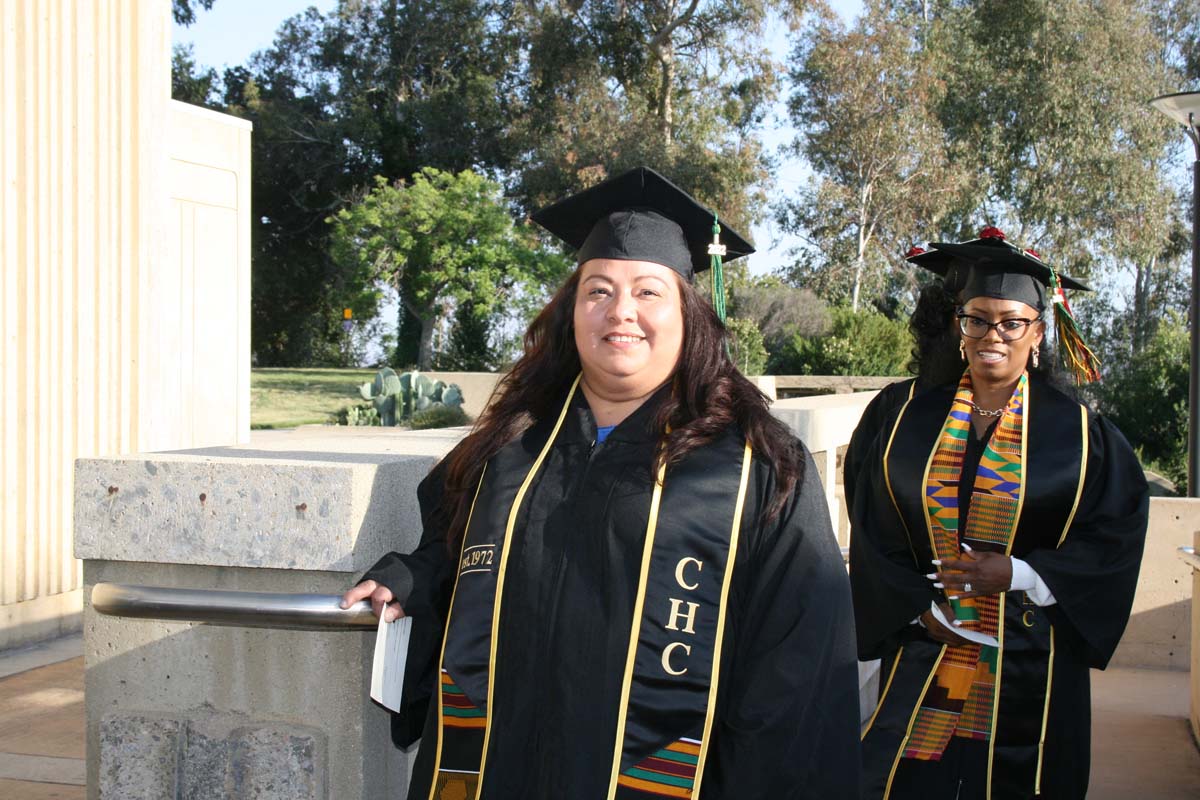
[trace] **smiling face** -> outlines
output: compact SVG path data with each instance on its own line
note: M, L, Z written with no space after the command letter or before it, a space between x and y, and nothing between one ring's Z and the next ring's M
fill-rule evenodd
M574 309L574 333L585 382L593 389L614 397L640 397L651 393L673 375L681 353L684 329L679 278L671 269L651 262L593 258L582 265Z
M996 384L1008 384L1016 381L1029 364L1032 350L1040 345L1044 335L1045 323L1039 320L1023 330L1020 338L1005 342L994 327L988 328L985 334L979 339L961 336L973 378ZM964 305L961 313L992 323L1018 319L1037 319L1038 311L1027 304L1017 301L977 296Z

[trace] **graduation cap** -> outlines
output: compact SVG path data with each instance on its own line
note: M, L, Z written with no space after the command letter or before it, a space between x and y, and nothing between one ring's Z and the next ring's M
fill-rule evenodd
M690 282L695 274L714 267L714 298L720 297L718 313L723 311L723 279L720 274L721 258L732 260L754 252L754 248L746 239L717 219L717 215L654 170L644 166L632 169L535 212L531 219L577 250L576 258L578 265L595 258L648 261L668 267Z
M1043 261L1036 251L1020 248L1008 242L1003 232L996 227L984 227L977 239L959 243L933 242L928 250L916 246L905 254L905 259L942 277L946 290L963 303L978 297L989 297L1022 302L1042 312L1046 307L1044 289L1050 289L1054 311L1056 334L1062 347L1064 363L1080 383L1099 379L1099 361L1083 339L1066 298L1064 289L1091 291L1082 282L1058 272Z

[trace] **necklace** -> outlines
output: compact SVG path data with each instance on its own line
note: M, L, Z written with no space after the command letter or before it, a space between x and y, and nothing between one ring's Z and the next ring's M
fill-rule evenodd
M985 409L977 405L974 401L968 400L968 402L973 412L983 417L998 418L1004 414L1007 408L1007 406L992 410Z

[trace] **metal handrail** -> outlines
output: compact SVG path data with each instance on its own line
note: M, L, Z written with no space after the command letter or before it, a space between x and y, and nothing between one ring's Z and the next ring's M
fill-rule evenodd
M1193 569L1200 570L1200 555L1197 554L1195 548L1191 546L1180 546L1178 549L1178 554L1181 559L1189 564Z
M92 607L101 614L124 617L197 622L233 626L303 630L374 629L379 624L367 601L360 601L347 609L341 608L339 595L301 594L151 586L117 583L98 583L91 590Z

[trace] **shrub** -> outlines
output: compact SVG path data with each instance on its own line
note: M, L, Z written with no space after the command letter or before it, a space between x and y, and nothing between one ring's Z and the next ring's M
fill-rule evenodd
M753 320L730 317L725 320L731 356L738 369L745 375L761 375L765 372L768 356L764 343L764 337Z
M875 311L865 310L856 313L846 307L832 309L832 324L828 335L808 337L796 334L772 355L769 366L771 374L894 376L902 375L909 357L912 340L904 321L891 319Z
M432 429L459 426L469 424L470 419L460 406L447 406L438 404L413 413L409 421L410 427L414 430Z
M1172 315L1161 322L1140 353L1132 357L1111 359L1105 367L1103 380L1093 388L1101 410L1115 423L1137 451L1144 464L1164 475L1182 489L1186 484L1188 411L1189 333L1185 320L1179 315Z

